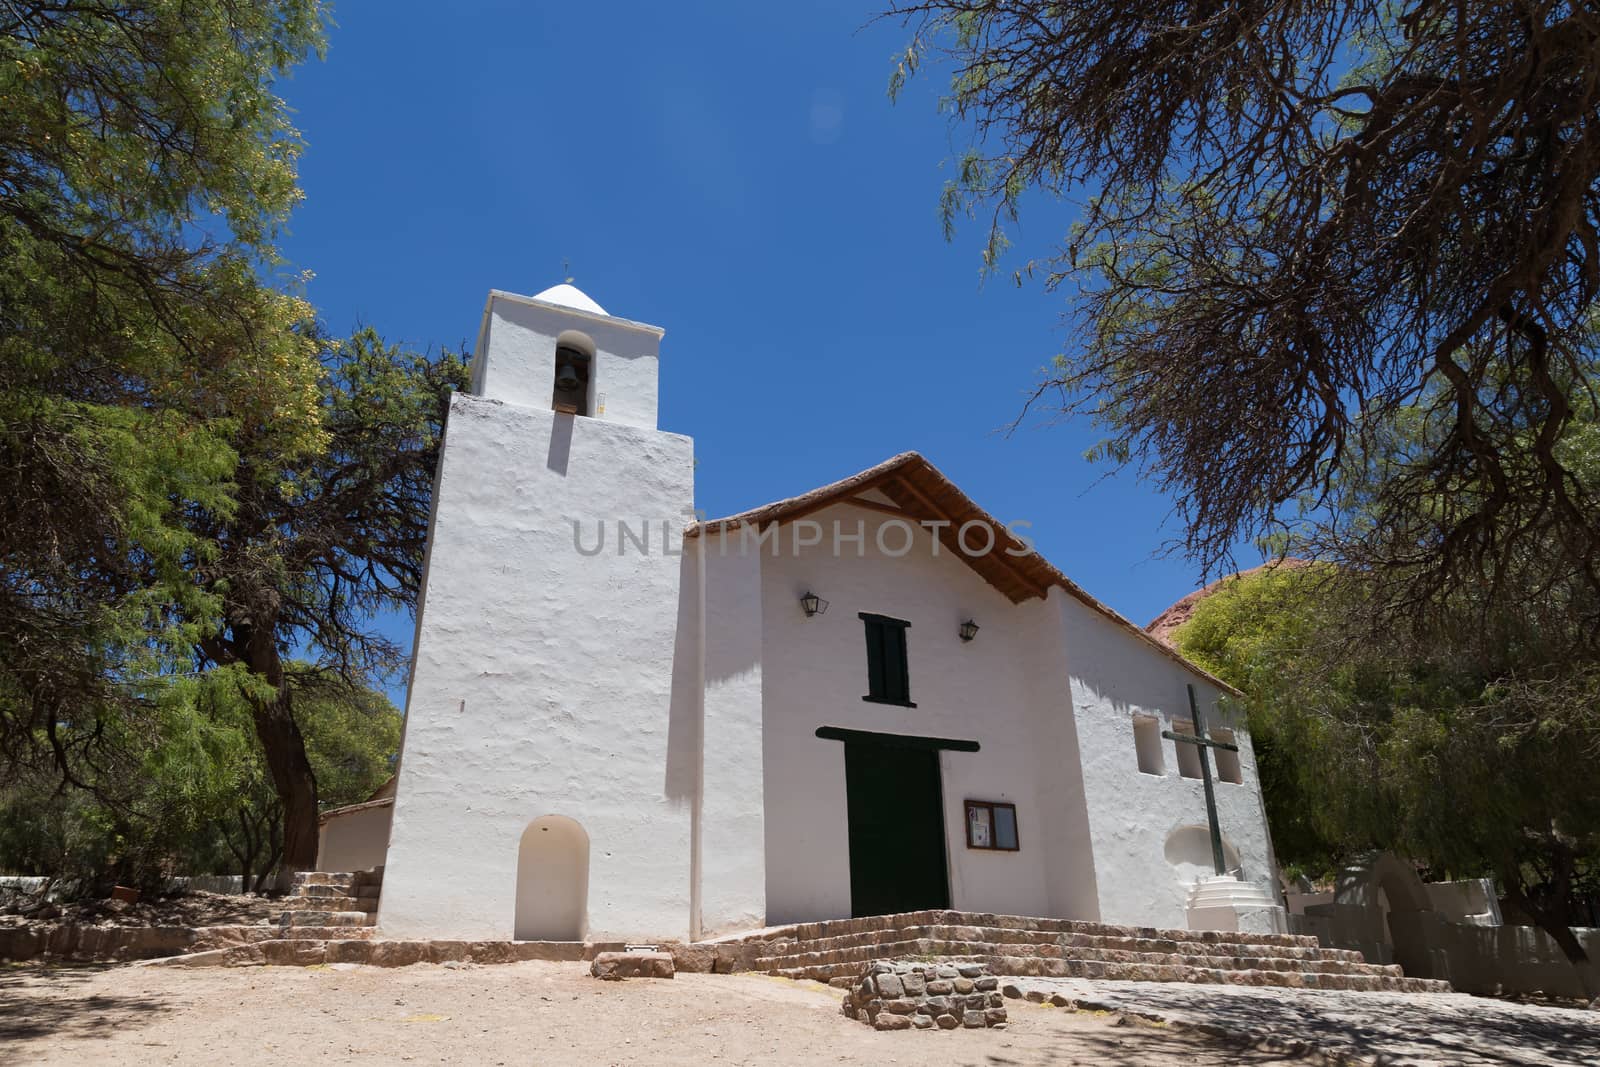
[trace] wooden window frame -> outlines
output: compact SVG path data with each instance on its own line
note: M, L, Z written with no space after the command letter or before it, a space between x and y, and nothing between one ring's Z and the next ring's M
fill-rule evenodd
M967 799L964 803L963 817L967 848L972 850L1010 852L1020 852L1020 829L1017 819L1016 804L1009 802L991 801ZM985 809L989 812L990 843L986 845L975 843L972 836L971 811L979 808ZM1015 843L1009 847L997 845L995 811L1002 808L1010 809L1012 826Z
M912 626L909 621L873 613L859 612L858 616L864 623L864 631L868 653L868 693L862 696L863 701L915 709L918 705L910 699L908 641L904 632ZM886 684L881 692L872 692L873 636L879 630L886 631L890 629L899 630L898 639L900 646L900 668L899 675L901 698L889 695L889 688ZM888 665L886 661L881 661L885 670Z

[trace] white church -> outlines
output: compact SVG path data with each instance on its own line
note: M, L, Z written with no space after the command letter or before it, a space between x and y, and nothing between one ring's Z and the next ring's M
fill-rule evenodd
M380 797L324 817L321 869L385 868L377 925L386 939L696 941L784 923L939 908L1163 927L1282 929L1273 862L1250 737L1218 702L1229 688L1092 597L913 451L799 496L719 519L695 520L693 440L657 427L661 329L612 315L570 284L530 297L491 291L477 341L470 392L452 397L436 488L399 773Z

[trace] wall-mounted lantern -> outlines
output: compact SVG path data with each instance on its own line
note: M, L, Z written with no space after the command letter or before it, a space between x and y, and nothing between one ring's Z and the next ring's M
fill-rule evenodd
M808 589L805 594L799 600L807 617L813 617L821 614L825 614L829 606L829 602L819 597Z
M960 624L959 631L959 635L962 641L969 642L973 640L979 630L979 626L973 620L969 619Z

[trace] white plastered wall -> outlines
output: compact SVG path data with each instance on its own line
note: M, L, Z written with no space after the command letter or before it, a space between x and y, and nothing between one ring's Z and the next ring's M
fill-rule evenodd
M762 735L762 592L759 560L755 557L719 555L719 537L698 537L687 542L685 561L703 606L693 643L701 652L697 690L701 695L701 799L696 821L696 937L710 937L764 926L766 913L766 880Z
M452 402L441 464L379 926L385 937L501 939L513 934L519 841L530 822L545 815L575 819L589 838L588 935L595 940L685 937L691 932L691 819L696 783L694 700L673 700L675 655L679 632L682 557L660 550L665 531L675 553L692 501L692 445L688 438L614 420L562 416L543 408L457 395ZM652 551L618 553L617 520L637 530L647 520ZM576 521L585 550L594 548L600 522L605 522L605 548L584 556L573 540ZM486 380L492 392L500 369L500 334Z
M319 828L319 843L316 870L344 872L367 870L384 864L393 810L392 805L378 805L332 815L324 820Z
M1049 813L1052 822L1044 858L1049 916L1091 921L1100 919L1100 904L1095 875L1094 852L1087 809L1079 731L1072 700L1073 689L1064 650L1066 646L1063 601L1069 596L1060 587L1052 586L1044 603L1029 602L1032 616L1028 627L1033 643L1028 683L1034 723L1033 768L1041 810Z
M1232 729L1239 751L1243 783L1215 782L1219 821L1227 845L1237 852L1245 878L1277 896L1273 863L1253 752L1246 726L1217 709L1220 690L1134 634L1129 633L1077 599L1059 597L1074 712L1077 723L1101 921L1176 928L1186 928L1189 867L1173 868L1164 854L1168 837L1184 828L1208 826L1201 780L1180 777L1174 741L1163 740L1164 774L1154 775L1139 772L1134 735L1135 716L1155 716L1163 730L1172 729L1173 720L1190 720L1186 684L1193 684L1209 728Z
M814 736L819 726L978 741L979 752L940 752L951 906L955 908L1045 916L1053 911L1045 868L1059 813L1041 810L1036 784L1034 629L1045 607L1038 601L1015 606L945 548L934 558L929 532L919 529L915 547L901 559L879 553L874 539L882 514L840 505L811 516L826 532L824 544L793 553L794 523L778 528L784 540L776 559L763 549L761 568L767 918L772 924L849 916L851 908L844 745ZM909 620L908 661L913 709L862 701L868 681L861 611ZM966 849L964 799L1015 803L1021 849L1015 853ZM835 558L831 535L835 519L852 535L859 521L866 536L861 557L851 543ZM807 588L831 602L827 614L807 619L798 602ZM982 629L970 644L959 640L958 625L971 617ZM741 550L741 534L724 534L731 554Z

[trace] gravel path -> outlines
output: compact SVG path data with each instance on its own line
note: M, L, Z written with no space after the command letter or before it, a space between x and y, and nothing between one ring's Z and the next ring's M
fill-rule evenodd
M1174 1028L1199 1027L1205 1032L1237 1039L1274 1039L1284 1048L1305 1047L1331 1056L1387 1064L1557 1065L1600 1064L1600 1012L1519 1004L1458 994L1403 994L1293 990L1257 987L1090 981L1069 979L1013 978L1001 983L1023 994L1048 999L1053 996L1076 1003L1080 1009L1120 1012L1163 1022Z
M1600 1013L1512 1004L1460 995L1401 995L1172 984L1007 978L1017 991L1076 1002L1079 1012L1009 999L1010 1024L1003 1030L876 1032L839 1014L839 993L820 985L758 976L680 975L672 980L595 981L584 965L532 962L497 966L421 965L391 969L344 965L303 968L0 967L0 1063L9 1064L291 1063L608 1064L914 1064L918 1067L1029 1067L1070 1063L1105 1067L1222 1067L1235 1064L1317 1063L1326 1055L1397 1064L1600 1064Z
M1221 1067L1285 1062L1279 1057L1160 1027L1116 1025L1116 1016L1066 1012L1014 1000L1007 1029L877 1032L840 1014L840 993L817 984L763 977L683 974L672 980L596 981L584 965L533 962L494 966L415 966L391 969L344 965L298 968L0 967L0 1064L223 1064L228 1065L445 1063L482 1065L605 1064L694 1065L906 1064L921 1067L1034 1067L1077 1064L1095 1067Z

